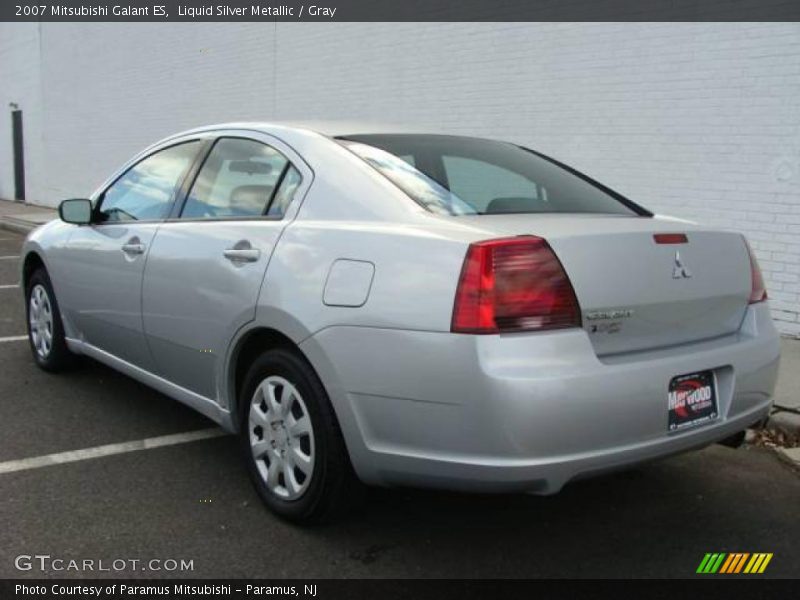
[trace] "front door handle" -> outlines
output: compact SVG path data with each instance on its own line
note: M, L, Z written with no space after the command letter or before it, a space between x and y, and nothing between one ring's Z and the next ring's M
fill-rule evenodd
M122 245L122 250L125 254L130 255L140 255L145 252L146 246L140 241L138 237L132 237L126 244Z
M224 250L224 254L225 258L235 263L256 262L260 257L260 250L252 247L245 248L239 247L235 247Z

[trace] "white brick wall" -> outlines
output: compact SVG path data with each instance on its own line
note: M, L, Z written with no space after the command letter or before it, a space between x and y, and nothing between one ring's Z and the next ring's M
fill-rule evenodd
M0 26L0 115L0 198L13 199L15 190L11 119L11 103L16 103L23 111L23 127L26 146L24 150L26 173L26 185L35 188L26 190L29 197L41 197L34 181L41 180L41 174L45 168L42 147L42 112L38 23L7 24L3 22Z
M653 210L745 232L756 250L766 277L776 319L784 332L800 332L800 24L760 23L524 24L336 24L284 23L276 24L58 24L0 24L0 101L19 101L25 111L28 196L49 205L64 197L86 194L116 166L141 147L169 133L199 124L242 119L364 119L411 124L423 128L504 138L529 145L577 167ZM9 117L0 121L0 167L0 196L12 194Z

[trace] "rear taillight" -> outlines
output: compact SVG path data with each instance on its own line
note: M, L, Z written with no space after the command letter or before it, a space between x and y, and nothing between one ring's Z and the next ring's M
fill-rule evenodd
M458 333L495 333L516 331L553 329L580 326L580 309L572 286L560 262L546 241L533 235L491 240L471 244L467 252L456 293L451 330Z
M750 304L761 302L767 299L767 293L762 274L756 258L752 249L749 244L745 241L749 255L751 275L751 293L749 299Z

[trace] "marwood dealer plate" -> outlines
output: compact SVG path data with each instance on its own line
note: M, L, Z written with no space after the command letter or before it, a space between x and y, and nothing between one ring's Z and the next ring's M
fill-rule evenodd
M670 382L668 392L668 431L676 431L704 424L717 418L718 414L715 380L713 371L708 370L674 377Z

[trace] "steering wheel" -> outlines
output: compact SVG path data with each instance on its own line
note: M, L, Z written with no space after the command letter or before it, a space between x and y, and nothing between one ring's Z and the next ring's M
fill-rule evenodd
M106 216L105 220L125 220L119 218L120 216L125 217L129 220L138 220L138 218L126 211L118 207L114 207L101 212Z
M201 211L203 217L215 217L219 215L219 212L217 208L212 206L208 204L203 204Z

